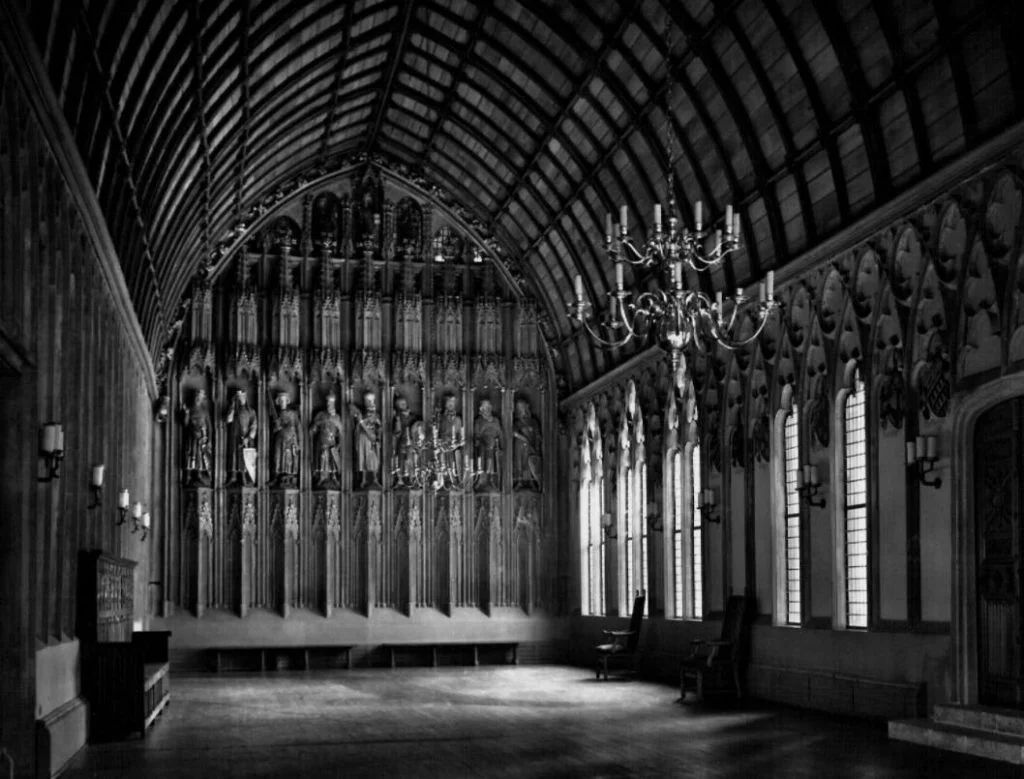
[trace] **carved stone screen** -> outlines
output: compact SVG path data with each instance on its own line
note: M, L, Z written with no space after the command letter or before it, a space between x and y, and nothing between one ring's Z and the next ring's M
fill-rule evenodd
M174 414L168 432L172 531L167 538L168 600L199 615L212 608L247 616L251 609L271 609L286 617L295 608L329 616L338 609L369 615L375 608L395 611L510 608L553 610L558 531L552 522L554 415L551 378L533 303L523 297L455 218L433 212L428 202L369 167L345 180L294 199L267 213L240 253L195 281L167 382Z

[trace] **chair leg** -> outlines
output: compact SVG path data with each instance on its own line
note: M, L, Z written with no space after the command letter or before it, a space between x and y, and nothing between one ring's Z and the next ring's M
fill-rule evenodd
M696 675L696 693L698 700L703 701L703 672L698 671Z
M742 699L743 696L740 677L738 668L734 666L733 671L734 680L736 688L737 694L737 699Z

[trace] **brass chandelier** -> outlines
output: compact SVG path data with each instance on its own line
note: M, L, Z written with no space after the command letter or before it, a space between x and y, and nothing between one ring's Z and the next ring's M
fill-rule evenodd
M668 224L663 226L661 202L655 203L653 213L654 229L640 246L629 235L627 207L621 206L618 226L613 225L611 213L606 216L605 247L615 273L615 287L607 292L608 308L594 326L591 303L585 298L582 276L575 275L575 298L568 305L570 321L583 326L599 345L612 349L653 333L672 355L674 365L679 365L682 352L692 345L703 352L720 345L731 350L753 342L763 330L772 312L779 306L774 297L774 271L769 271L756 298L747 296L741 287L729 301L718 291L713 301L708 295L687 287L687 269L699 273L720 267L729 255L741 248L741 219L730 204L726 206L722 225L713 229L704 229L702 201L695 201L692 230L684 225L675 199L670 111L666 110ZM627 264L648 271L646 280L656 282L635 295L624 288L624 269ZM665 50L666 76L671 91L671 23L665 18Z
M713 300L701 291L686 288L686 269L700 272L717 268L731 254L741 247L740 218L730 205L726 207L723 227L714 230L704 229L702 222L702 203L698 200L694 209L694 229L682 225L672 193L670 173L668 230L664 229L661 203L654 204L654 231L640 247L629 236L627 208L621 207L619 226L613 226L611 214L607 215L605 245L615 273L615 288L608 292L608 309L595 328L591 314L592 304L585 298L582 276L575 276L575 300L569 304L569 319L585 328L595 341L606 348L620 348L637 337L653 333L675 355L692 345L703 351L718 344L731 350L753 342L763 330L771 313L779 306L774 297L774 272L769 270L756 298L738 288L735 296L727 301L720 290ZM624 287L624 269L627 264L653 272L657 286L635 294ZM753 325L749 330L743 326L747 320Z

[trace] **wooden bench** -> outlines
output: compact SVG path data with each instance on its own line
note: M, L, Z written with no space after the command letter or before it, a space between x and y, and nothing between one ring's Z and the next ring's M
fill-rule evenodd
M300 670L309 670L311 666L311 658L326 655L336 656L340 653L344 655L344 667L348 669L352 668L351 645L329 645L289 646L261 645L259 646L238 646L212 647L208 650L213 656L213 668L217 673L231 669L224 666L230 665L230 659L247 658L251 661L258 660L258 671L276 670L277 664L276 660L280 655L289 658L289 664L301 665ZM256 663L252 661L251 666L240 670L257 670Z
M480 666L480 649L500 648L511 652L511 664L518 665L518 642L508 641L435 641L433 642L412 642L392 643L381 645L389 656L390 667L397 668L397 655L402 652L416 652L421 653L426 650L430 650L431 667L438 667L438 650L447 648L460 649L472 648L474 666Z
M92 741L121 739L136 733L142 735L170 701L170 682L168 647L170 631L133 631L134 608L133 603L135 561L112 557L97 551L86 551L81 554L79 563L78 622L77 631L81 644L81 665L82 693L89 704L89 736Z

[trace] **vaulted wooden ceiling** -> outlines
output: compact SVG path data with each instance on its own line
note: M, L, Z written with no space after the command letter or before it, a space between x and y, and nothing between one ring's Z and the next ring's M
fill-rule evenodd
M625 203L641 233L656 199L663 200L670 152L676 177L675 193L687 218L697 199L715 216L729 201L739 206L747 248L715 276L695 280L706 288L734 288L784 263L1024 116L1020 0L575 0L470 2L466 0L206 0L114 2L23 0L23 11L107 218L147 340L156 351L193 274L240 215L283 181L341 155L379 152L417 168L486 224L523 269L548 311L547 336L559 353L570 387L595 377L623 356L602 353L571 329L563 314L575 273L583 273L591 300L602 300L612 272L603 250L604 214Z

